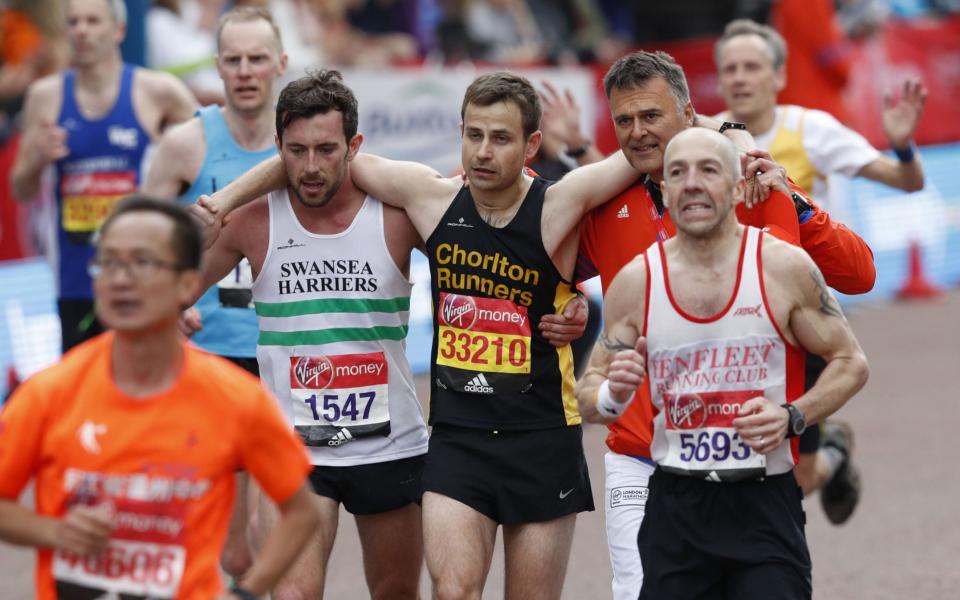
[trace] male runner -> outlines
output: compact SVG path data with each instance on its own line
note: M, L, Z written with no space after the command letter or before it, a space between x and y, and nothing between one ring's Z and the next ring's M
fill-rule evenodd
M610 202L592 211L581 225L578 279L600 274L604 291L608 289L617 272L651 244L674 235L676 230L669 214L665 213L659 187L663 177L663 150L669 141L696 120L713 121L693 116L686 80L681 67L665 53L638 52L623 57L612 66L604 80L619 143L634 167L645 175L644 179ZM652 411L646 388L638 389L639 399L631 404L617 421L599 416L592 401L579 407L587 421L608 422L605 499L607 535L613 573L613 592L616 600L637 598L643 579L643 569L635 543L649 493L648 480L653 470L650 451L652 436ZM766 228L787 242L800 243L822 269L831 285L848 292L871 287L875 276L870 249L859 237L808 202L784 178L781 168L760 152L753 152L747 168L748 191L757 196L770 190L770 198L749 211L741 203L735 211L740 222ZM800 226L797 215L798 207L814 211L814 216ZM727 124L725 136L736 131Z
M179 197L180 203L191 204L202 194L211 194L256 164L274 155L274 86L286 70L287 57L283 50L280 33L269 11L259 7L238 7L223 14L218 27L216 65L224 86L225 107L211 106L202 108L196 117L167 131L157 145L143 188L145 192L160 197ZM258 328L250 291L252 280L248 261L244 260L217 285L207 290L196 304L202 326L190 339L202 349L227 358L259 377L256 355ZM223 568L232 576L240 576L249 566L251 558L246 541L247 503L246 475L239 474L235 513L222 560Z
M811 575L800 492L792 473L798 446L787 439L802 433L806 422L818 422L841 407L867 380L867 361L817 267L805 252L737 222L733 205L742 201L747 183L741 175L736 146L719 134L698 128L676 134L664 153L663 199L677 228L677 237L656 244L620 271L605 296L605 326L587 372L577 389L578 400L609 416L620 414L641 384L648 388L656 411L652 456L658 466L650 480L650 495L637 541L645 573L640 598L811 598ZM814 387L803 394L803 348L822 355L829 364Z
M361 540L367 583L373 599L417 598L423 553L419 503L421 475L428 437L404 348L412 284L408 280L411 249L423 245L404 211L384 205L361 191L351 181L351 164L361 144L356 99L335 71L322 71L295 81L282 90L276 111L276 144L289 179L286 187L237 210L210 249L204 271L204 285L214 284L246 257L254 273L253 297L260 324L258 355L263 383L277 396L287 417L310 448L313 484L322 518L319 534L277 589L277 593L322 598L327 564L336 534L340 503L355 516ZM261 539L274 511L266 502L259 503L253 536Z
M539 149L540 101L529 81L511 73L498 72L479 77L468 87L462 107L463 165L470 184L464 187L461 177L443 178L426 166L363 155L353 161L350 172L357 186L387 203L403 207L428 248L435 311L431 408L432 437L424 475L423 521L426 556L437 598L480 598L489 567L498 526L503 525L506 556L506 598L558 598L561 593L577 511L593 509L582 449L580 419L572 392L572 360L568 345L553 349L539 327L542 316L562 309L573 295L570 285L576 254L576 227L583 215L626 187L637 176L621 153L573 171L556 184L525 175L523 166ZM240 179L216 200L227 205L253 190L271 189L278 177L276 165L268 165Z
M201 254L201 235L188 213L167 201L135 196L121 202L103 225L97 251L91 265L98 316L111 331L78 347L56 365L23 383L0 414L0 537L7 542L38 547L36 594L41 600L91 598L211 599L224 591L216 561L227 530L234 493L234 470L245 468L279 504L283 515L258 557L230 597L246 600L265 594L297 556L319 522L306 480L309 467L303 447L289 430L272 399L251 375L223 360L197 350L183 340L176 325L180 312L198 292ZM36 513L16 501L32 478L35 486Z
M27 92L24 108L24 133L10 178L15 196L24 201L34 200L40 190L42 173L47 166L54 165L57 227L57 296L64 351L103 330L93 311L91 283L85 267L94 253L91 237L121 197L136 191L140 178L141 161L147 144L156 139L165 126L191 118L197 105L187 88L172 75L141 69L122 63L119 47L126 31L126 9L123 0L70 0L66 3L67 35L72 51L72 69L34 82Z
M898 159L882 155L858 133L844 126L827 112L795 106L777 104L777 96L786 83L785 64L787 49L783 37L773 28L741 18L728 24L715 46L719 90L733 119L744 123L760 147L768 149L775 159L785 166L798 185L822 202L826 203L828 178L838 174L850 177L863 177L909 192L921 190L924 184L923 165L912 141L922 113L927 91L921 82L907 79L904 83L900 98L896 101L887 94L884 102L883 129Z
M906 80L899 102L886 97L883 115L883 128L897 157L896 161L879 153L858 133L846 127L826 112L789 105L777 105L777 95L785 86L786 45L781 35L771 27L742 19L731 22L715 46L719 88L733 119L745 123L760 148L767 148L806 192L826 202L828 195L828 178L832 175L864 177L906 191L917 191L923 187L924 176L919 154L915 152L912 138L920 119L926 94L921 82ZM806 495L822 488L821 499L827 516L835 524L843 523L850 517L859 499L859 472L850 460L852 432L846 423L832 421L825 424L823 440L818 427L809 428L801 441L801 459L795 473ZM808 385L812 385L825 365L818 357L808 356Z

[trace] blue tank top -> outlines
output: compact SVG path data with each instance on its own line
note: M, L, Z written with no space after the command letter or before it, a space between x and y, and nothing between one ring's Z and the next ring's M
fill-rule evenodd
M255 358L259 328L252 301L252 277L249 264L245 258L225 279L205 292L196 305L201 314L203 327L190 339L204 350L222 356ZM201 109L198 114L203 124L207 150L203 165L195 181L179 200L183 204L193 204L201 194L211 194L229 183L260 162L274 155L276 151L272 147L259 151L250 151L239 146L230 133L219 106L210 106Z
M142 158L151 138L136 119L132 99L132 83L135 66L123 64L120 88L115 104L105 116L95 121L84 118L75 100L75 73L71 69L64 74L62 106L57 124L67 131L68 155L55 163L56 178L55 189L57 212L58 274L59 299L92 299L91 281L87 272L87 266L94 253L92 237L117 202L126 195L136 192L140 182Z

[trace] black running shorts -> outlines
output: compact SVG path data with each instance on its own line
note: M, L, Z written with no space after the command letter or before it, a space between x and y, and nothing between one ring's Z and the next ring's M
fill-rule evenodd
M582 447L582 427L574 426L540 430L514 431L495 431L436 424L432 431L424 474L424 492L435 492L463 503L498 523L507 525L552 520L569 514L594 510L594 506L587 466Z
M347 511L355 515L377 514L394 510L413 503L419 504L421 495L421 478L424 462L424 454L412 457L370 464L340 467L326 466L315 466L309 477L316 494L330 498L344 505Z
M718 483L664 472L658 467L650 479L646 512L637 538L645 578L639 600L809 600L812 594L811 564L804 531L805 517L801 504L801 493L792 472L752 481Z

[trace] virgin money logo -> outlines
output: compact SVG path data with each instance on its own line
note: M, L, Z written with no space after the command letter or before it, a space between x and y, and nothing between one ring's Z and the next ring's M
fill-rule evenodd
M304 388L318 390L326 389L332 382L334 378L334 371L332 363L326 356L321 355L313 357L299 357L294 367L294 375L298 383Z
M675 397L666 395L665 400L667 404L667 413L674 428L681 429L695 429L700 427L705 423L707 416L706 406L702 399L696 394L685 394Z
M475 301L472 297L453 294L449 294L444 297L440 310L440 314L441 324L459 328L465 330L469 330L475 322L477 317L477 310Z
M736 310L733 315L734 317L741 316L755 316L762 319L762 315L760 311L762 305L758 304L758 305L750 307L741 307Z

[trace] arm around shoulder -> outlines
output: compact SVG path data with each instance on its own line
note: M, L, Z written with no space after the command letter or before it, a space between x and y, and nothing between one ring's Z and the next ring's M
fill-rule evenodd
M417 162L393 160L367 153L358 153L351 162L350 171L353 183L368 194L389 205L406 209L420 202L425 202L429 205L433 201L452 196L451 192L458 184L454 184L452 178L446 178L429 166Z
M621 149L601 161L579 167L569 172L548 190L548 197L559 198L563 205L563 212L573 211L572 215L579 221L582 216L594 208L603 204L623 191L639 177L640 173L630 165Z

